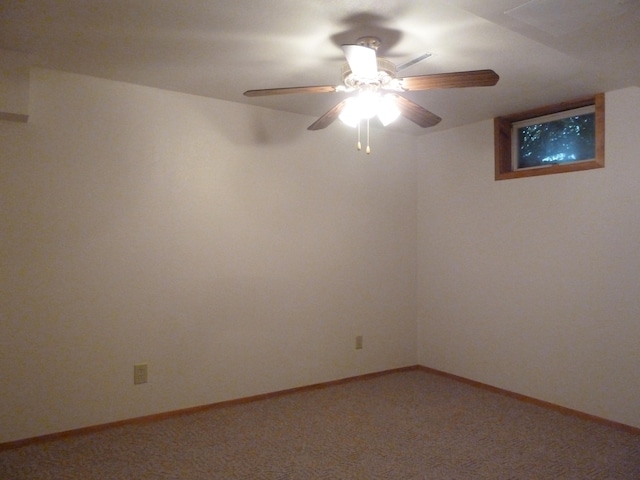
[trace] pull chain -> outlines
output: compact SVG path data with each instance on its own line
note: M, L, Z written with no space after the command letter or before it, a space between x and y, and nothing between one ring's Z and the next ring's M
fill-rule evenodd
M365 153L369 155L371 151L370 144L370 125L368 117L366 123L366 144ZM357 140L357 150L360 151L362 150L361 135L361 126L362 120L359 120L357 126L358 135Z
M366 154L370 154L371 151L369 143L369 135L370 131L369 118L367 118L367 137Z

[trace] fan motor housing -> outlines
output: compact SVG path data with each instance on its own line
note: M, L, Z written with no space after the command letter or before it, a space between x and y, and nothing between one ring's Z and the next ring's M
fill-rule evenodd
M381 86L386 84L396 76L396 68L394 63L382 57L377 57L377 63L378 75L376 79L369 79L357 78L353 76L351 69L348 63L344 63L341 70L343 83L348 86L357 88L364 85L376 86Z

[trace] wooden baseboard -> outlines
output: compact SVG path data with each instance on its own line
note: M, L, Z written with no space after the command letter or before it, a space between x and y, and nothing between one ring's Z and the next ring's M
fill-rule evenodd
M152 422L173 417L195 413L211 409L243 404L290 394L324 388L360 380L364 380L398 372L416 370L419 366L409 366L351 377L278 391L209 404L128 419L59 432L2 443L0 443L0 451L13 449L33 444L57 440L68 437L89 434L120 426Z
M483 389L565 414L601 424L640 436L640 428L635 427L609 420L520 394L445 372L421 365L414 365L341 379L288 389L231 400L166 412L139 417L55 433L8 442L0 443L0 451L12 449L43 442L51 441L72 436L89 434L120 426L152 422L173 417L195 413L211 409L227 407L307 391L324 388L356 381L369 379L394 373L417 370L432 374L441 376Z
M493 386L428 367L418 364L417 369L432 374L441 376L467 384L472 386L503 395L528 403L559 412L563 414L576 417L630 433L640 435L640 428L635 427L596 416L531 397L513 392Z

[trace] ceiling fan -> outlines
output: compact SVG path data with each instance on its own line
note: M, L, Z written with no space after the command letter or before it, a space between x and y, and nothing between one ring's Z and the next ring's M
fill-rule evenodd
M369 36L359 38L356 44L341 45L347 62L342 68L342 85L305 86L249 90L243 94L250 97L306 93L344 93L351 94L333 107L309 126L307 130L319 130L327 127L338 118L350 125L359 127L361 120L368 120L377 115L384 126L401 115L423 128L433 126L440 122L441 118L405 97L400 93L433 89L491 86L496 84L500 76L490 69L403 77L397 77L397 72L422 60L431 55L425 54L399 66L384 58L377 57L376 53L381 43L380 38Z

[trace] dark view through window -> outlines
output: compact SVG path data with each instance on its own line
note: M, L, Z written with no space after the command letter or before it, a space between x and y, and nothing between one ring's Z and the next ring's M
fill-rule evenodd
M587 113L579 115L571 116L555 120L518 127L517 132L518 145L517 149L517 169L583 161L595 158L595 113Z

